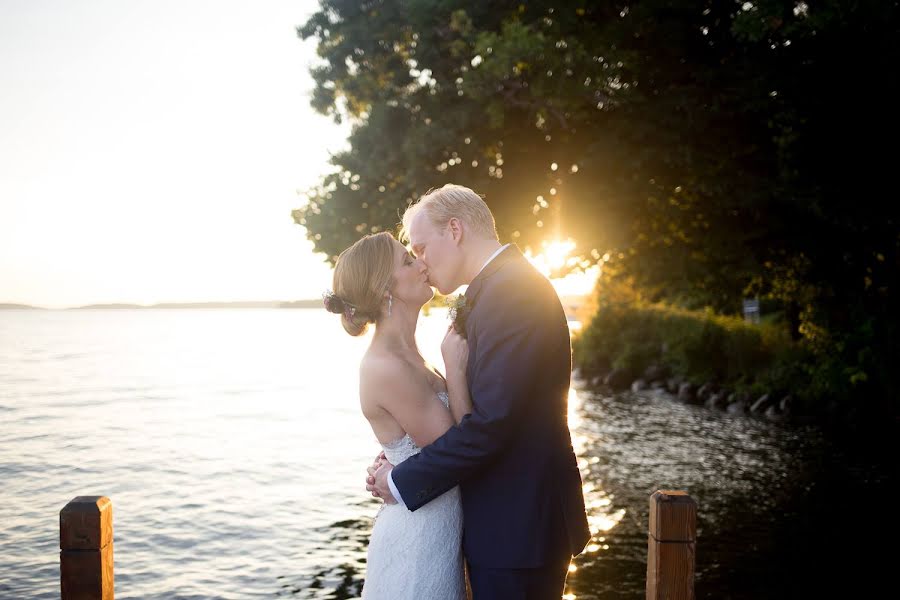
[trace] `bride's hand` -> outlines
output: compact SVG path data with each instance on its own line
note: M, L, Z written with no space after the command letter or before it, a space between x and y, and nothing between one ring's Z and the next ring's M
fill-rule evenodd
M460 335L455 330L451 324L441 345L441 349L448 377L454 372L458 374L465 374L467 369L468 355L469 351L467 341Z
M375 484L375 474L382 463L387 461L385 453L382 451L374 460L372 464L367 469L368 476L366 480L367 486L367 491L374 491L368 487Z

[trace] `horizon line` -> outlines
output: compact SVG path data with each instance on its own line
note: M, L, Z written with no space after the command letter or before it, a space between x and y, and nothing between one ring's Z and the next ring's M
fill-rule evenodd
M216 300L208 301L168 301L145 304L130 302L101 302L59 307L51 307L19 302L0 302L0 308L12 309L17 308L24 308L42 310L68 310L88 308L145 308L223 305L269 305L295 304L300 303L321 302L321 298L303 298L292 300L245 300L223 301Z

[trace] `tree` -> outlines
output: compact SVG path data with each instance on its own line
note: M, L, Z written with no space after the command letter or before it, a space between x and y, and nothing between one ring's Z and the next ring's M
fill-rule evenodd
M330 1L299 30L303 37L317 37L323 64L313 72L317 82L313 105L321 112L354 122L349 151L333 159L341 171L326 178L295 217L307 227L317 247L333 258L363 233L393 228L405 206L427 190L450 180L484 192L504 238L535 248L544 240L571 236L585 261L623 262L643 285L670 296L691 296L700 302L733 309L756 264L738 235L748 216L742 211L769 187L757 185L775 171L774 144L761 121L757 97L746 93L747 87L765 87L746 76L754 70L735 48L740 42L722 25L715 44L707 43L703 23L720 23L720 16L703 13L704 2L645 2L631 8L614 5L567 7L547 3L379 2L359 3Z
M736 313L748 292L774 298L794 316L795 332L810 340L854 339L845 364L863 365L854 356L877 347L876 355L896 348L871 323L895 323L900 255L897 208L890 184L892 153L879 150L877 140L894 141L897 128L898 7L896 2L828 0L813 4L792 1L655 0L595 3L326 0L298 33L304 38L316 37L322 62L315 70L314 108L353 123L349 150L333 158L340 172L325 177L294 216L330 259L364 233L394 228L407 204L428 190L448 182L463 183L484 194L497 220L501 238L535 248L548 239L573 237L584 265L602 260L605 280L628 279L648 298Z

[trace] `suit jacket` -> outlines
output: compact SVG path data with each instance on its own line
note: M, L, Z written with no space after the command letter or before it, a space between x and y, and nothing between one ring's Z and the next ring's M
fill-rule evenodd
M579 472L567 422L567 405L572 363L569 331L565 314L554 287L522 255L516 246L509 246L489 263L470 285L466 293L469 314L465 322L470 355L466 373L474 410L432 444L394 468L392 479L409 509L414 511L458 484L460 488L464 515L464 553L473 565L492 568L532 568L559 562L581 552L590 538Z

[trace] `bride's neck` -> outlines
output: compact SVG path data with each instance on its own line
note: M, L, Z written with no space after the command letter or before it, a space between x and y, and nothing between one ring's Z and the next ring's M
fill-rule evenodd
M395 306L391 316L386 316L377 323L373 340L373 344L404 350L416 350L415 334L419 310L414 310L407 308L400 308Z

